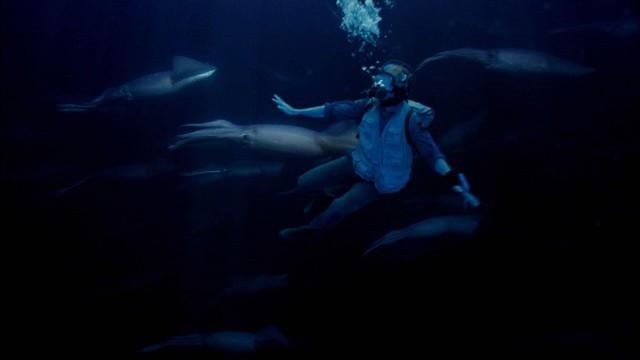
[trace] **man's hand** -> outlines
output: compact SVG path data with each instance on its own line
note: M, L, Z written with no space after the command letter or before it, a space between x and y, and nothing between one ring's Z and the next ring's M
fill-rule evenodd
M291 106L287 103L280 97L276 94L274 94L272 100L276 105L278 109L288 115L298 115L299 111Z
M461 173L458 174L459 185L453 186L453 191L458 193L462 196L464 200L464 204L465 208L475 208L480 206L480 200L474 195L470 191L470 186L465 176Z
M464 205L465 209L470 208L476 208L480 206L480 200L474 195L460 186L455 186L454 185L453 190L458 193L463 197L464 201Z

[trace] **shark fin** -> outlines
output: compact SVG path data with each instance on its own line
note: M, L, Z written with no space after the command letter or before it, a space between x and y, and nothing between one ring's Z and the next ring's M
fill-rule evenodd
M211 73L216 71L216 68L208 64L200 62L196 60L182 56L175 56L173 59L172 79L174 83L177 83L193 77L202 76L207 76L207 73Z

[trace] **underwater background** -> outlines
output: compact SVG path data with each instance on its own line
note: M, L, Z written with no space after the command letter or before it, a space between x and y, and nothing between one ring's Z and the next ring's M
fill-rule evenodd
M2 120L0 130L4 252L8 259L6 296L15 303L6 308L20 319L9 327L25 350L128 354L177 335L223 331L255 332L276 327L289 343L277 353L295 358L323 354L455 355L494 354L631 357L637 325L631 314L637 310L637 226L640 219L638 183L640 50L639 7L635 1L433 0L395 0L392 6L379 1L382 35L375 46L351 40L340 26L342 13L334 0L38 1L2 1ZM305 107L336 100L360 98L371 82L361 68L394 57L415 65L437 52L461 48L517 48L541 51L595 69L591 75L575 77L505 74L462 62L439 63L418 72L411 98L432 107L437 115L431 129L436 142L447 136L442 149L452 166L464 172L483 204L480 211L433 205L434 199L451 193L444 182L424 166L417 166L408 188L349 217L323 238L290 243L278 238L278 230L310 220L303 210L310 197L278 194L293 187L298 176L322 160L252 151L239 145L197 147L168 151L184 124L224 119L240 124L287 124L322 130L330 125L320 119L289 118L276 109L270 97L277 93L294 106ZM106 88L170 67L172 56L187 56L218 68L213 77L168 96L114 104L104 109L74 113L56 111L56 104L94 98ZM433 216L475 212L482 216L478 232L469 237L441 236L370 257L361 256L368 245L388 232ZM199 180L182 174L206 165L246 162L284 164L279 175ZM629 22L618 30L605 26L575 31L554 31L571 25ZM248 284L238 295L222 296L230 284ZM177 349L165 350L198 355L205 350ZM88 178L69 192L59 191ZM209 355L226 357L221 350Z

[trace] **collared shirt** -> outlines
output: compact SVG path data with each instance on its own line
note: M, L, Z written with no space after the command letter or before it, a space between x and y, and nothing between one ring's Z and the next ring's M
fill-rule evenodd
M413 108L414 112L409 122L409 135L413 144L421 157L425 160L430 167L434 168L437 160L445 158L427 128L433 120L435 115L432 109L424 105L410 100L409 105ZM363 116L370 107L370 99L364 99L340 101L325 103L324 118L332 122L336 122L348 120L360 123Z

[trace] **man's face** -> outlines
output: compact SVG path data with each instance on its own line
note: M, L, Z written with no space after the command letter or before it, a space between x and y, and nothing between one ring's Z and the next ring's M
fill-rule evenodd
M393 91L394 87L393 84L394 79L390 74L384 73L380 73L373 76L372 79L373 83L373 87L376 91L376 98L381 100L385 100L394 96Z

